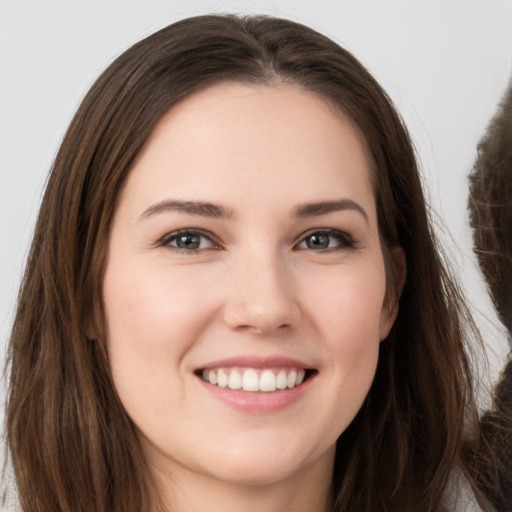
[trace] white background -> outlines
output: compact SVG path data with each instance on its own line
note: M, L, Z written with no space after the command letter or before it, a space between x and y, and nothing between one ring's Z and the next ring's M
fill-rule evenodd
M419 154L429 196L441 224L446 247L460 273L489 346L489 355L495 374L506 352L506 339L489 303L471 251L471 239L466 216L467 177L475 158L477 144L507 84L512 69L512 0L318 0L230 1L84 0L0 0L0 365L8 336L21 272L47 173L65 130L80 100L99 73L122 51L141 38L178 19L192 15L214 12L263 13L286 17L305 23L333 38L354 53L374 74L397 104L410 129Z

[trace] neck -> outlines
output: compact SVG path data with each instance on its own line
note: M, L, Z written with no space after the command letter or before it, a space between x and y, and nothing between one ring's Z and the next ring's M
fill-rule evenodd
M153 473L164 507L163 511L184 512L197 512L205 510L212 512L286 512L332 512L332 499L331 486L333 463L333 453L328 453L320 464L303 468L292 475L277 482L258 484L222 481L210 476L190 471L184 468L179 471L173 471L171 475L160 468ZM161 512L155 508L154 512Z

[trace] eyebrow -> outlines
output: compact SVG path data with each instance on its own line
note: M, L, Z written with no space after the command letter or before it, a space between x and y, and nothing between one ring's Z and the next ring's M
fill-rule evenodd
M156 214L166 212L177 212L214 218L231 218L235 215L233 211L222 206L208 202L198 201L185 201L168 199L170 200L164 200L153 205L146 209L140 217L141 220Z
M350 199L339 199L341 200L325 201L300 204L295 208L294 215L297 217L311 217L325 215L334 212L348 210L355 211L363 216L367 224L369 223L368 215L362 206L361 206L356 202Z
M176 212L213 218L220 218L229 219L235 216L234 211L221 205L202 201L187 201L168 199L157 203L146 209L140 217L141 220L160 213L167 212ZM339 211L350 210L355 211L364 217L365 221L369 223L368 216L364 208L354 201L350 199L339 199L341 200L323 201L299 204L294 210L293 216L301 218L320 216Z

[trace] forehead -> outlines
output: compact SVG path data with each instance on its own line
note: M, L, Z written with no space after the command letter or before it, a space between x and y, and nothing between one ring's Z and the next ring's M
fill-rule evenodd
M136 191L141 198L145 193L178 196L213 194L216 200L232 201L234 191L255 196L273 196L277 200L292 196L299 202L342 195L367 196L371 188L371 167L363 137L346 116L316 94L291 84L251 85L230 82L216 85L192 95L175 106L162 118L140 154L130 174L126 188Z

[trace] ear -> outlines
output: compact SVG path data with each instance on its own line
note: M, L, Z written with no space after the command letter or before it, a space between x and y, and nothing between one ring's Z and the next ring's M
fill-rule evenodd
M92 341L98 339L98 326L96 320L96 313L92 310L88 310L84 313L83 324L83 331L87 339Z
M85 330L85 335L87 339L92 341L97 339L96 328L95 330L94 324L91 320L87 320Z
M393 262L394 284L392 294L387 293L382 307L379 328L379 337L380 341L384 340L388 335L397 317L399 306L399 301L406 280L407 266L405 253L401 247L394 247L391 252Z

